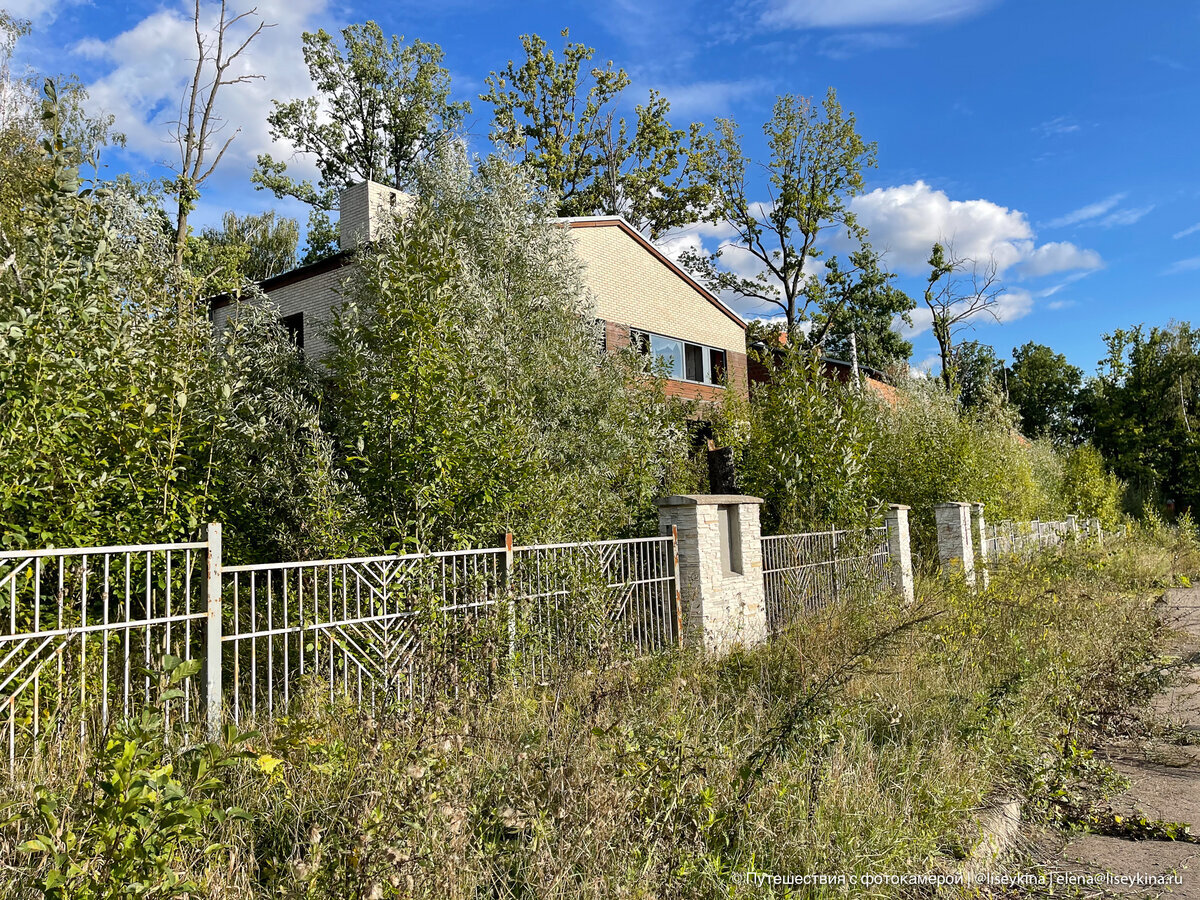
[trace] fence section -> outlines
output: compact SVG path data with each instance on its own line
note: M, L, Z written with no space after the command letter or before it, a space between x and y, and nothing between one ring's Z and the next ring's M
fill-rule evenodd
M804 615L842 599L850 591L888 589L888 536L886 526L856 530L841 530L762 537L763 574L768 627L774 632Z
M0 698L4 705L4 737L10 768L45 736L51 736L62 727L64 710L84 713L74 719L83 731L104 729L112 716L129 716L156 698L159 686L158 667L164 655L188 661L204 656L204 566L207 542L187 542L152 545L0 552ZM189 720L195 713L199 700L189 678L175 713Z
M287 707L304 677L318 678L331 697L338 692L365 704L416 699L439 687L455 691L492 690L498 678L545 679L563 654L587 654L614 643L637 652L653 652L677 641L679 624L672 537L539 545L362 558L224 567L223 595L226 603L225 669L230 681L225 692L235 718Z

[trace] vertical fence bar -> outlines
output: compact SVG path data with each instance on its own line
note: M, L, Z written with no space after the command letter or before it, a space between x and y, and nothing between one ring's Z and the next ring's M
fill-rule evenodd
M204 584L206 615L206 631L205 650L206 690L205 699L207 731L210 740L217 740L222 720L222 595L222 542L221 523L209 523L206 530L207 547L205 551L206 573Z

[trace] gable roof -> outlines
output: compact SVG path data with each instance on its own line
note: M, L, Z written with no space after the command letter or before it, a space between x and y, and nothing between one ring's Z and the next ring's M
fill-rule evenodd
M697 282L681 267L666 256L621 216L587 216L585 217L564 217L550 220L570 228L616 227L637 243L652 256L708 302L745 331L748 324L713 294Z

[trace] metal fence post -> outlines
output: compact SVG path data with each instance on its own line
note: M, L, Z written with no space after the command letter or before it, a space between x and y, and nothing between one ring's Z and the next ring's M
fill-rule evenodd
M517 621L515 592L512 587L512 573L514 561L513 540L513 533L505 531L505 546L500 576L501 580L501 588L508 607L508 656L510 668L513 669L513 677L515 682L515 665Z
M206 614L205 631L205 706L207 731L210 741L218 738L223 717L222 654L222 527L220 523L208 523L206 530L206 575L203 583Z
M836 605L839 601L839 592L837 570L838 554L837 556L838 532L836 529L831 529L830 563L831 583L833 603Z
M678 526L673 523L671 527L672 547L672 575L674 583L674 607L677 645L682 649L684 641L679 564L678 531Z

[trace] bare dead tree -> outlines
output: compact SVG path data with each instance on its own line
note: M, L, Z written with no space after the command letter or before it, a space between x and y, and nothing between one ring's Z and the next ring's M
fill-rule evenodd
M225 139L210 162L207 154L217 146L216 139L227 123L216 113L216 100L221 87L262 79L262 74L230 74L230 67L269 25L260 19L256 27L230 52L225 43L232 29L245 19L258 16L256 7L231 17L225 0L221 0L218 20L213 31L206 33L201 26L201 2L195 0L193 24L197 53L195 69L180 103L180 115L171 134L180 149L180 171L176 180L177 214L175 249L175 264L181 267L188 230L188 218L199 196L199 188L214 171L241 128Z
M952 246L945 248L939 243L935 243L929 260L930 270L924 301L931 313L932 330L939 347L943 382L948 390L952 389L954 378L953 348L955 338L961 331L971 328L980 316L988 316L999 322L997 306L1004 290L998 279L998 268L994 255L986 263L956 256Z

